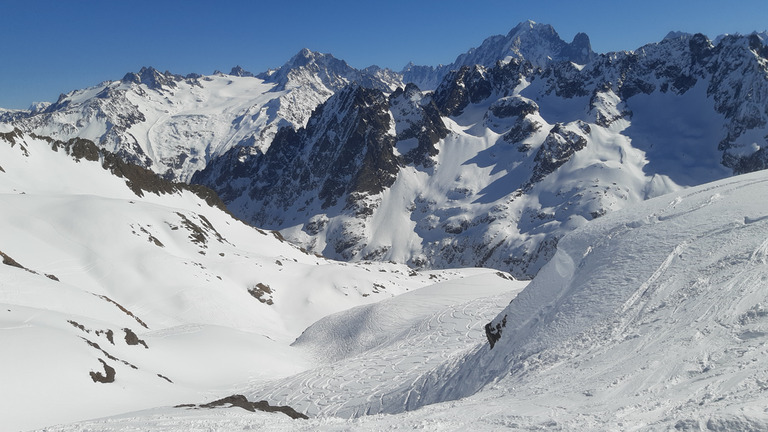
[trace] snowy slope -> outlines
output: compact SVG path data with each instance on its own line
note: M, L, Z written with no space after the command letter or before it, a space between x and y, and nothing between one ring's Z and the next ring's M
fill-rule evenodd
M765 203L752 197L765 195L768 179L763 172L710 184L681 193L661 197L591 223L560 241L556 255L537 277L490 325L501 330L501 337L491 351L484 345L460 364L444 366L414 385L421 391L421 402L467 397L487 385L509 394L508 407L514 407L517 400L559 411L558 420L571 428L586 422L600 428L651 426L655 429L681 428L723 430L765 429L768 419L761 408L765 403L765 315L766 241L768 234ZM436 386L429 379L443 381ZM509 415L523 412L511 409Z
M355 339L360 347L379 336L375 347L318 367L315 374L298 375L292 386L283 386L286 400L307 401L307 412L326 412L303 422L233 409L208 412L163 408L51 429L62 431L150 429L168 431L204 429L228 430L253 426L263 430L547 430L765 430L768 426L766 411L766 302L768 206L753 197L768 194L768 174L761 172L735 177L655 198L591 222L560 240L556 256L522 292L490 323L502 333L492 350L486 341L463 339L462 313L436 313L430 326L416 326L427 338L444 332L449 356L412 376L401 366L423 363L431 349L440 350L443 344L423 344L413 351L418 332L377 331L368 327L359 333L373 338ZM319 322L302 337L305 344L364 321L364 316L392 317L397 310L384 303L361 310L355 309ZM458 308L470 314L479 312L477 299ZM428 310L412 293L414 309ZM502 302L515 295L511 292L495 299ZM254 397L266 388L254 385ZM404 322L417 317L406 312Z
M288 345L310 324L326 315L464 275L462 271L418 273L398 264L352 265L334 262L306 253L282 240L279 235L249 227L183 187L150 175L119 178L103 166L113 162L112 156L81 140L67 143L25 135L17 130L0 135L0 309L0 354L4 429L17 430L161 405L200 401L226 396L249 381L258 382L297 373L311 366L311 357ZM130 166L118 165L118 172L128 176ZM45 409L37 409L44 398Z
M167 73L163 74L151 68L144 68L137 74L128 74L122 80L105 82L93 87L62 95L56 103L42 112L37 113L13 123L22 130L65 140L75 137L86 138L132 162L142 165L170 178L185 180L195 171L204 167L209 158L226 150L242 141L251 140L253 145L268 145L268 139L257 140L259 133L278 121L276 109L269 110L285 92L270 92L275 86L256 78L220 74L203 77L194 76L185 78Z

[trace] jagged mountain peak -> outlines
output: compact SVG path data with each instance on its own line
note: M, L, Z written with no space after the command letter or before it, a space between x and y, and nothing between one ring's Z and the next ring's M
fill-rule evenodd
M287 62L284 67L294 68L308 65L312 63L328 64L333 63L339 65L349 66L345 61L335 58L332 54L313 51L307 48L303 48Z
M241 77L254 77L254 74L242 68L242 67L238 65L234 67L233 67L229 74L229 75Z
M479 65L488 68L495 66L497 62L506 63L513 59L530 62L533 66L543 68L554 62L567 61L582 65L589 63L597 58L597 54L592 50L590 39L586 33L576 33L571 43L565 42L551 25L538 23L530 20L519 23L505 35L497 35L486 38L481 44L458 56L454 62L448 65L430 66L422 66L408 63L401 72L404 82L413 82L423 89L435 89L449 72L457 70L464 66L471 66Z
M471 49L467 53L460 55L452 65L451 69L456 69L461 66L474 64L478 64L488 67L492 66L498 61L507 61L512 58L524 59L530 61L533 65L543 67L552 61L571 61L578 64L586 64L597 56L592 50L588 35L579 32L570 43L566 43L559 35L551 25L536 23L530 20L521 23L516 26L505 36L498 35L487 38L479 47Z
M528 33L534 32L549 36L559 38L559 36L552 25L540 23L531 20L527 20L520 23L510 30L511 31L507 34L507 38L513 38Z
M346 61L336 58L332 54L316 52L304 47L280 68L268 71L256 76L266 81L278 84L277 90L307 86L316 88L327 97L333 92L338 91L353 82L372 88L386 91L390 91L402 84L401 76L391 71L374 66L359 70L349 65ZM320 89L317 85L322 85L325 89Z
M676 39L687 38L693 36L693 34L687 32L677 31L671 31L667 33L667 34L663 39L663 40L672 39Z
M160 72L152 66L147 67L145 66L140 69L138 73L129 72L123 77L122 81L126 83L144 84L151 89L160 89L164 87L176 87L175 81L183 79L182 77L173 74L168 71L164 72Z
M273 82L283 84L287 82L292 71L303 69L314 69L315 71L324 70L332 70L336 72L348 72L354 69L343 60L337 59L331 54L316 52L307 48L303 48L280 67L259 75L260 78Z

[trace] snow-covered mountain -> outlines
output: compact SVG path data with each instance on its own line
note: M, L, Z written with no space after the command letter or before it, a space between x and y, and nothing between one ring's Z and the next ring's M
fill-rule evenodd
M714 42L701 35L675 33L635 51L594 55L581 35L568 45L549 27L528 22L460 57L471 63L448 70L420 70L442 76L433 88L403 85L399 74L374 67L359 71L330 56L303 50L282 68L257 75L236 67L228 74L178 76L148 68L24 111L0 111L0 378L3 428L59 430L468 430L766 430L766 303L768 208L758 197L768 194L767 172L733 175L766 168L768 51L764 34L722 36ZM427 270L452 266L492 266L534 279L528 284L491 269ZM201 181L221 192L174 182L167 178ZM359 263L337 262L312 252ZM265 229L248 226L227 211Z
M303 127L314 108L348 83L356 83L386 91L394 90L401 82L398 75L374 67L359 71L328 54L318 53L303 49L279 69L266 72L257 77L237 66L228 75L218 72L208 76L193 74L182 76L145 67L137 73L128 73L120 81L107 81L91 88L62 94L56 103L26 112L0 113L0 119L10 123L26 132L49 136L63 141L76 137L89 139L126 160L148 168L169 179L187 181L195 171L203 169L208 161L235 146L246 146L256 153L267 149L279 127Z
M19 430L160 405L212 400L231 395L233 391L251 381L274 379L307 369L313 363L302 351L288 346L312 323L329 314L465 275L496 274L491 270L418 273L400 264L343 264L318 257L285 242L279 234L255 229L229 216L212 190L168 181L145 169L125 162L87 140L76 138L65 142L15 131L0 133L0 317L0 372L3 430ZM28 403L43 397L46 409L30 411Z
M551 25L533 22L529 20L516 25L506 36L502 35L491 36L483 41L481 45L459 55L454 62L448 65L428 66L409 64L401 71L404 82L413 83L425 90L435 89L447 74L464 66L473 66L478 65L488 68L495 66L497 62L506 63L513 59L529 61L534 67L545 67L554 62L569 61L579 65L584 65L595 59L598 55L592 51L589 37L584 33L578 33L571 43L564 42Z
M358 70L329 55L303 50L280 68L256 75L236 67L228 74L178 76L149 69L69 95L40 111L0 116L24 130L65 140L77 135L95 140L103 147L169 178L202 183L216 190L239 219L283 233L289 239L310 251L343 260L391 260L419 268L486 266L512 271L516 276L530 278L551 258L559 237L587 221L627 205L671 191L766 167L768 52L762 34L721 36L714 43L701 34L670 33L664 40L625 52L595 55L585 34L579 34L568 44L550 26L527 21L515 27L505 36L492 36L447 66L432 69L412 65L400 74L374 67ZM409 81L421 82L423 87L402 85Z
M587 64L552 60L542 68L525 59L508 55L493 67L464 66L447 74L435 91L426 93L413 86L391 94L351 87L337 93L315 111L306 128L281 134L263 155L236 147L192 178L217 190L236 215L259 226L281 230L286 237L312 251L343 260L377 259L404 262L415 267L487 266L507 270L519 277L532 277L553 255L558 238L587 221L648 198L744 172L765 168L764 150L768 116L764 101L768 99L768 52L758 35L725 37L715 46L704 35L674 35L634 51L589 57ZM528 25L528 35L553 34L545 27Z

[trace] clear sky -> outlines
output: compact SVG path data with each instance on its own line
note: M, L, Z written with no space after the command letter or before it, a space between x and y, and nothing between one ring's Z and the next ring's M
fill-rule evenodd
M0 108L27 108L34 101L55 101L59 94L119 78L146 65L180 74L194 73L209 74L217 69L227 73L235 64L255 73L280 66L303 47L335 55L358 69L373 64L399 70L408 62L433 65L452 62L459 54L480 44L488 35L505 34L520 22L528 19L553 25L563 39L569 42L578 31L589 34L594 50L600 53L632 49L661 39L671 30L703 33L713 38L722 33L749 33L768 29L768 0L713 1L709 0L651 0L627 2L602 0L565 1L555 0L380 0L376 1L230 0L0 0Z

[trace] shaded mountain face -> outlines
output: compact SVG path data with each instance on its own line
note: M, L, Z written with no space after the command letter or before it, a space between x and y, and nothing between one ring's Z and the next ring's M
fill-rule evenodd
M260 226L283 226L287 224L302 224L307 232L316 235L325 230L330 218L337 219L340 227L328 241L331 254L349 259L359 254L367 241L359 229L369 221L380 201L377 197L391 187L402 167L407 165L425 167L435 164L431 157L437 154L436 143L448 133L435 105L411 84L388 95L378 90L352 85L345 88L316 109L305 128L295 131L289 128L281 129L265 154L252 153L248 148L234 148L193 177L192 181L216 186L242 218Z
M303 50L280 68L254 76L238 67L228 74L183 77L146 69L115 82L72 93L40 112L1 114L23 128L59 137L94 136L99 145L167 177L202 183L216 190L235 215L254 224L281 231L287 238L314 252L345 260L380 259L406 263L415 267L489 266L507 270L519 277L532 277L551 256L560 236L588 221L637 201L698 184L766 167L768 72L764 35L725 36L714 43L702 35L673 33L661 41L627 52L595 55L583 33L567 44L550 26L525 21L505 36L493 36L458 58L453 64L434 68L411 65L401 75L375 66L360 71L329 55Z

